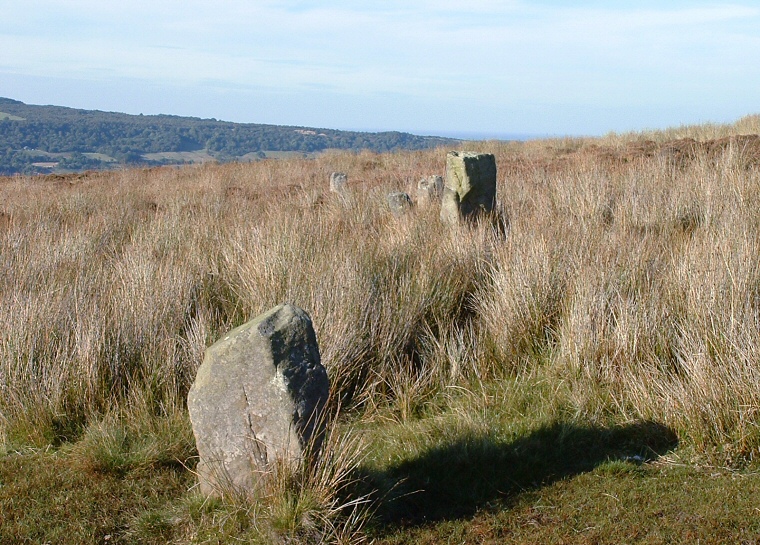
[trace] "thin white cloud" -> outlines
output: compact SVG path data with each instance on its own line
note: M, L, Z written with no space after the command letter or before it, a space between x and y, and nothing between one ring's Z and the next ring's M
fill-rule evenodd
M185 85L210 81L236 88L268 88L276 92L305 93L312 89L359 96L384 93L438 101L465 100L497 104L612 104L667 101L669 93L691 93L692 99L720 94L720 85L748 86L760 77L760 8L749 2L726 4L694 2L673 7L649 3L647 7L581 7L555 2L476 0L466 3L453 0L393 0L359 3L346 0L311 1L263 1L135 0L124 4L87 0L60 2L31 0L5 3L0 28L1 64L19 74L104 79L130 78Z

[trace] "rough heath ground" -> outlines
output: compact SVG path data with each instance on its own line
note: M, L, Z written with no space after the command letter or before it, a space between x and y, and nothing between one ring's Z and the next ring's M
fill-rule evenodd
M393 191L414 195L420 178L442 173L447 150L376 155L331 153L307 159L0 180L0 543L37 543L758 543L760 536L760 246L760 170L759 117L751 115L732 125L709 125L642 134L516 143L474 143L462 148L496 155L498 192L495 214L472 226L445 228L435 206L413 207L407 214L391 214L386 198ZM283 301L298 305L311 315L331 384L329 429L317 467L274 467L275 477L255 499L234 493L210 501L196 491L195 448L184 401L206 347L233 328ZM331 172L347 173L347 197L328 191Z

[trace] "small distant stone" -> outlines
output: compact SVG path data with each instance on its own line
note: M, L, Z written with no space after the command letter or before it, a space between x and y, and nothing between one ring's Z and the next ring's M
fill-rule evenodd
M347 187L348 177L346 173L340 172L333 172L330 176L330 191L333 192L338 193L342 195L346 193Z
M388 194L387 199L388 204L391 211L394 215L398 216L402 215L412 208L412 201L410 196L404 192L396 192Z
M188 408L199 456L197 469L201 493L211 496L221 496L225 491L253 492L270 472L272 462L279 458L294 462L309 461L318 453L324 432L323 412L329 393L329 382L325 368L321 364L319 351L311 320L304 310L285 303L274 308L232 331L208 348L188 396Z
M439 200L443 192L444 182L443 177L439 175L432 175L420 179L417 185L417 202L419 206L424 207Z

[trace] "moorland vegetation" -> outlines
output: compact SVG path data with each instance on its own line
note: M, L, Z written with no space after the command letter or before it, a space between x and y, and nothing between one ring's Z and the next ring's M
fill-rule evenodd
M385 154L330 152L316 158L126 170L53 177L12 177L0 183L0 542L145 543L360 543L449 543L750 542L760 536L757 508L760 433L760 139L760 116L749 116L732 125L704 125L657 132L525 142L476 142L468 148L495 154L498 168L498 210L493 216L455 230L442 227L436 207L419 207L398 218L386 209L387 192L412 189L420 177L442 172L445 149ZM331 383L332 422L321 461L315 468L283 469L255 502L231 493L222 500L205 500L194 490L194 444L184 400L206 348L224 332L286 300L311 314ZM350 197L328 193L327 181L332 170L349 173Z

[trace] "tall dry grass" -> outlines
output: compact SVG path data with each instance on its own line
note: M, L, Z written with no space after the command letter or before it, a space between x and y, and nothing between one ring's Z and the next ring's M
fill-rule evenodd
M673 140L688 138L703 141L724 138L736 135L760 134L760 114L752 114L744 116L732 123L705 123L693 125L684 125L662 129L654 129L643 131L639 133L611 133L605 136L604 140L608 142L624 142L650 139L661 143Z
M469 388L517 376L555 385L535 401L559 417L587 421L652 419L674 427L698 452L715 453L740 464L758 455L760 273L758 256L760 171L730 146L718 156L702 153L683 165L662 154L617 161L601 149L640 140L641 134L603 140L569 139L527 143L481 143L477 149L497 154L500 208L508 221L506 236L486 223L456 231L444 229L434 208L418 209L398 219L385 208L387 192L411 189L418 178L443 171L444 151L389 154L330 154L314 159L120 172L60 180L16 178L0 182L0 434L4 445L64 442L112 411L128 409L135 392L158 407L157 416L181 407L205 348L223 332L280 302L291 301L311 313L336 401L367 418L383 412L404 421L446 403L449 386ZM349 173L352 196L343 199L327 191L327 178L334 169ZM755 126L749 117L726 132Z

